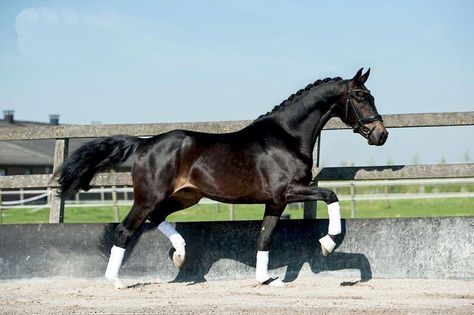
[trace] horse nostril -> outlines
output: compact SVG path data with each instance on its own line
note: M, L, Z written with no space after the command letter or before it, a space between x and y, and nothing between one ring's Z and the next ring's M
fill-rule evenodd
M378 143L379 145L383 145L385 142L388 136L388 134L389 133L386 132L382 133L379 139Z

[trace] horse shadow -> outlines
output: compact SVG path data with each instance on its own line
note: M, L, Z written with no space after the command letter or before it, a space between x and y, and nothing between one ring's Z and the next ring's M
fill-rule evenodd
M318 224L311 220L283 220L277 227L272 239L269 263L269 270L279 268L287 266L283 282L289 282L294 281L302 270L304 265L308 264L311 270L315 274L325 271L332 271L348 269L356 269L360 271L360 281L369 281L372 277L371 266L365 255L358 253L347 253L337 252L337 248L344 241L346 231L344 219L342 223L342 233L336 237L336 252L325 258L321 253L321 248L318 239L327 234L328 220L317 220ZM212 231L193 234L187 243L187 255L186 262L180 269L177 276L173 281L178 282L201 282L206 281L205 277L211 270L215 263L223 259L242 263L254 269L256 263L256 244L261 222L233 222L234 228L228 229L228 222L212 225ZM220 267L220 273L233 274L232 270L225 270L225 264ZM175 229L184 231L186 226L178 223ZM195 243L206 244L205 248L198 246L191 246ZM233 268L231 263L228 268Z
M244 269L244 273L253 273L256 263L256 245L261 225L261 221L233 221L231 222L215 222L211 224L203 222L183 223L176 223L176 230L186 239L186 262L179 270L172 282L179 282L198 283L207 281L206 276L213 278L225 277L234 278ZM292 282L297 278L307 263L312 273L317 274L321 272L354 269L360 271L360 280L353 282L344 282L340 285L353 285L360 281L369 281L372 277L371 266L366 256L361 253L346 253L336 251L344 240L346 233L345 220L342 220L342 233L337 236L335 252L325 258L321 253L319 239L327 234L328 220L282 220L277 227L272 238L269 263L269 273L274 275L273 269L286 267L283 282ZM159 232L151 225L146 225L137 234L128 246L124 261L135 260L136 255L148 255L142 249L137 251L135 247L141 247L141 242L149 243L151 238L155 241ZM116 225L111 224L105 226L104 235L99 245L106 258L113 243L113 231ZM169 256L172 256L173 250L168 240L160 237L161 241L154 244L146 251L153 251L152 255L158 255L156 249L165 246ZM246 265L237 268L236 262Z

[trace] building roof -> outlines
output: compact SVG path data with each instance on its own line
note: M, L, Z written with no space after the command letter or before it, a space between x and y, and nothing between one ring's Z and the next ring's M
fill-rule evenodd
M0 165L7 166L52 166L53 162L55 143L55 139L44 139L40 140L26 140L4 141L0 141ZM80 139L71 139L69 143L69 152L72 153L78 148L92 139L82 138ZM131 166L131 162L130 159L121 166Z
M40 140L34 141L27 140L23 141L0 141L0 165L32 166L45 165L52 165L54 150L54 140Z
M38 126L51 125L51 123L42 122L24 121L20 121L14 120L13 122L9 122L9 121L4 119L0 119L0 128L13 127L25 127Z
M0 166L52 166L53 162L55 143L55 139L43 139L41 140L26 140L0 141ZM51 125L51 123L10 120L5 118L0 120L0 128L29 127ZM71 139L69 142L69 153L74 152L78 147L93 139L82 138L80 139ZM123 166L128 166L132 165L130 160L123 164Z
M55 125L59 124L59 115L55 114L49 116L50 119L49 122L28 121L22 120L16 120L14 116L14 111L12 110L4 110L3 113L4 114L3 119L0 119L0 128L19 127L28 127L42 125Z

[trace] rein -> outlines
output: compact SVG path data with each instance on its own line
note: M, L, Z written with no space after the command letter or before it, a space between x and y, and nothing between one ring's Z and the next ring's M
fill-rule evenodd
M351 93L356 92L361 92L366 93L370 95L370 90L356 89L350 90L349 88L348 81L345 81L346 89L346 116L345 120L348 121L348 117L349 107L351 107L357 118L356 126L352 128L354 133L359 133L365 137L365 138L369 138L373 131L379 124L383 122L382 116L378 114L374 114L367 117L363 117L359 111L354 105L352 101L352 97ZM378 122L369 130L361 130L365 125L374 121Z

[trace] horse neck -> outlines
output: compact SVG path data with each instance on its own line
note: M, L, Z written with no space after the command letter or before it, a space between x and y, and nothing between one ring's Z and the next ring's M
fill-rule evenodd
M337 81L333 81L322 85L313 87L298 97L292 100L293 104L288 104L285 108L275 113L275 116L287 133L298 139L300 144L301 153L312 159L312 154L316 140L324 126L333 115L334 109L341 92L340 87Z

